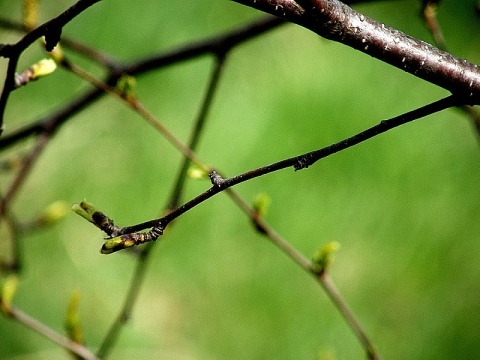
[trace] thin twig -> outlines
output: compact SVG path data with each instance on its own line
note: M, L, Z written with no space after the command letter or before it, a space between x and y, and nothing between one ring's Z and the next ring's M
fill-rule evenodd
M137 260L136 265L131 282L129 286L125 300L119 313L110 327L97 352L97 356L100 358L105 358L116 342L120 333L122 326L126 323L130 316L137 299L144 280L153 243L148 243L142 250Z
M133 75L143 74L147 72L161 68L165 66L208 54L215 54L220 57L235 47L248 41L285 23L283 19L268 16L252 22L252 23L242 26L227 33L192 43L182 47L177 48L167 52L163 52L155 56L150 56L144 59L137 60L121 68L120 71Z
M285 23L283 20L269 16L232 30L224 34L197 41L192 42L172 50L161 52L160 54L125 65L116 64L112 65L112 72L103 83L111 86L122 74L141 75L174 64L194 58L209 54L221 55L227 50L252 39ZM0 138L0 151L32 135L38 134L47 129L56 130L79 112L89 106L103 96L105 92L98 88L86 91L56 112L46 117L33 122Z
M321 275L315 276L339 311L343 316L365 349L368 358L372 360L380 360L381 358L376 349L373 343L367 335L365 331L352 312L331 279L327 272L323 272Z
M47 51L51 51L56 45L60 39L63 26L72 20L82 12L94 4L102 0L78 0L77 2L58 16L44 23L28 33L14 45L0 45L0 57L9 58L8 68L3 90L0 99L0 136L3 130L3 118L8 98L10 94L15 88L14 78L15 72L19 58L22 52L38 39L43 36L45 37L46 47Z
M207 115L212 103L214 95L216 91L223 68L224 68L225 56L216 57L215 67L211 76L207 91L199 113L195 122L191 137L188 144L188 148L195 152L204 126ZM191 162L189 157L185 156L179 170L172 193L169 204L166 208L171 210L178 207L183 187L186 179L186 175ZM208 167L203 164L204 169Z
M118 338L121 329L128 319L134 306L144 279L153 247L153 243L149 243L143 247L139 254L131 283L128 290L125 301L120 312L111 326L98 351L97 355L102 358L106 356L113 346ZM222 72L225 56L221 56L216 59L214 71L212 73L205 97L202 102L198 117L194 124L188 148L191 152L195 151L210 107L212 103L215 91L218 87L220 77ZM188 165L192 158L184 153L184 161L182 165L173 190L166 208L171 209L176 206L184 189ZM154 124L159 123L156 119L148 118L149 123L155 120L153 125L158 129L160 128ZM164 134L164 131L160 131Z
M249 171L227 179L223 179L216 174L212 178L213 186L193 199L185 203L168 214L161 218L122 228L117 235L134 233L145 229L154 227L159 225L164 228L172 221L181 215L203 202L226 189L252 179L289 167L293 167L297 170L306 168L321 159L358 144L387 131L399 126L454 106L458 106L460 100L456 97L451 95L396 117L382 121L378 124L366 130L341 141L326 147L255 169Z
M18 225L10 212L9 212L7 208L4 212L2 220L8 229L9 237L5 237L5 240L9 239L11 245L10 258L7 260L0 258L0 271L20 273L23 263L23 254L22 249L20 243Z
M6 193L0 201L0 220L4 215L8 206L26 179L30 171L38 158L47 144L50 138L49 134L44 134L38 138L36 143L34 147L31 151L29 156L25 157L23 161L22 166L9 187Z
M74 342L55 331L51 328L13 306L9 306L8 311L8 316L22 324L54 342L83 359L90 360L98 360L99 358L89 351L87 348L80 344Z
M226 189L229 194L233 194L231 187L241 182L281 169L292 166L297 170L307 167L324 157L354 145L383 132L412 120L407 118L401 119L397 122L391 123L395 118L381 123L377 126L355 136L326 148L276 163L266 167L257 169L229 179L224 179L220 177L214 177L214 192L210 197ZM225 42L219 38L207 43L197 43L195 47L186 48L179 52L175 52L135 63L123 68L117 68L115 74L110 79L117 77L128 69L133 73L138 74L179 61L182 55L184 59L208 53L224 56L232 47L244 42L250 36L259 35L257 27L253 32L246 31L239 35L234 33L230 38L221 37ZM142 250L123 309L110 331L100 349L98 354L105 354L114 342L121 326L129 316L142 282L147 266L147 259L150 253L151 244L147 244ZM260 220L256 219L257 223L277 245L293 259L307 270L312 268L310 262L276 234ZM134 109L154 124L159 123L137 102L133 102ZM360 333L359 337L368 350L372 348L371 343L366 336L362 335L362 329L358 330L359 325L353 325L354 331ZM328 278L324 287L334 300L339 301L334 286L332 291L330 282ZM266 22L268 30L284 22L275 18ZM193 152L195 146L189 146L180 150L185 154L195 160ZM89 92L99 97L105 91L114 92L111 88L98 86L103 91ZM175 210L166 217L165 226L175 218L188 209L174 216ZM52 127L48 127L50 133L63 122L57 120ZM251 210L243 203L242 208L250 212L252 219L255 219ZM43 123L38 132L43 133L46 129ZM281 2L269 0L270 5ZM342 306L337 306L343 314L344 310ZM442 109L438 108L431 111L431 113ZM452 103L456 103L456 99L451 98ZM63 118L71 117L72 112ZM344 316L350 322L350 316ZM182 171L182 179L186 176ZM203 100L204 107L207 100ZM84 102L82 107L89 103ZM417 114L421 117L429 114L421 115ZM159 127L162 132L166 131ZM10 60L15 59L13 55Z

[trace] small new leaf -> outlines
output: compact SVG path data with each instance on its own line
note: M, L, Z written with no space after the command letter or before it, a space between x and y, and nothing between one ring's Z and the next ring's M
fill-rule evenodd
M265 193L261 193L256 196L254 200L253 207L254 211L260 216L265 216L267 212L270 205L271 201L270 197L266 194Z
M136 241L128 235L124 235L117 237L107 240L103 245L100 251L103 254L110 254L120 250L122 250L136 245Z
M40 225L50 225L64 218L68 211L68 204L64 201L60 200L53 203L46 207L42 213L38 218L36 222Z
M340 244L335 241L326 244L319 249L314 255L312 260L313 264L313 269L314 273L318 274L322 274L326 272L334 261L334 253L340 248Z
M32 30L35 26L37 22L38 16L38 0L23 0L23 23L26 28L30 30Z
M80 293L76 290L72 295L70 299L68 307L64 326L68 336L71 340L79 344L83 344L83 333L81 325L80 318L78 313L78 309L80 297Z
M0 309L4 314L8 315L10 314L11 306L13 299L17 289L18 281L18 276L14 274L11 274L4 279L1 285L0 292Z
M118 90L122 97L129 101L135 99L135 97L136 79L132 76L128 75L122 75L117 82L116 88Z
M194 163L192 163L188 169L187 174L188 177L195 180L204 179L208 179L209 175L209 172L201 166Z
M81 216L91 223L95 224L95 222L92 217L93 214L97 211L92 204L84 200L79 204L74 204L71 208L72 211Z
M19 87L25 85L30 82L36 80L41 77L47 76L55 71L57 66L53 59L43 59L36 63L20 74L15 74L15 87Z

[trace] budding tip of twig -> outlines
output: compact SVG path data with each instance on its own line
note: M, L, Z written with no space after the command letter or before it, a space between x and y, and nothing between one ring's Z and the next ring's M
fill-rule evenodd
M214 170L213 169L209 175L212 185L216 186L217 187L221 187L224 183L225 180Z
M295 164L292 166L294 166L294 170L297 171L306 168L308 168L311 164L306 156L299 156L296 160Z

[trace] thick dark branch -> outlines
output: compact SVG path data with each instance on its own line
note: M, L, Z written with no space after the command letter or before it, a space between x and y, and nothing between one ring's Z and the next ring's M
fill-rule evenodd
M465 98L469 104L480 104L480 70L477 66L438 49L427 43L409 36L399 31L357 12L338 0L299 0L295 2L290 0L232 0L239 3L253 7L280 17L309 29L323 37L345 44L425 80L446 89L455 94Z

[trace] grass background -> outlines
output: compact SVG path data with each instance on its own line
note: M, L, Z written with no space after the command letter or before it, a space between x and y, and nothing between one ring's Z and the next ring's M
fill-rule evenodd
M385 359L475 359L480 345L480 244L478 240L480 181L478 142L467 119L453 109L402 127L326 159L299 173L289 169L239 185L235 190L251 201L260 191L268 194L273 202L266 219L285 238L308 257L326 241L339 241L342 246L330 274ZM209 359L357 359L365 357L359 343L317 283L251 228L248 220L225 195L219 195L182 216L156 247L139 301L110 358ZM203 160L231 175L327 145L396 115L445 96L446 92L345 46L328 42L297 26L287 25L236 48L229 57L198 153ZM104 98L74 118L56 134L11 208L18 217L29 220L59 198L73 204L86 198L123 226L157 217L168 197L181 156L142 119L114 99ZM97 349L123 302L135 262L127 252L106 256L99 254L103 234L72 213L57 225L22 236L24 267L14 305L61 333L68 300L75 289L81 292L80 314L88 347ZM141 7L127 0L101 1L66 26L63 33L127 62L231 29L260 16L258 12L228 1L186 2L144 0ZM137 95L144 105L185 142L203 96L213 60L206 56L139 77ZM90 85L60 69L51 76L13 92L6 113L7 132L51 112ZM479 21L473 11L474 1L445 1L440 8L439 18L452 53L479 64ZM69 354L20 324L0 316L0 359L68 359ZM413 36L431 41L418 16L419 2L411 0L358 5L357 9ZM72 1L41 2L41 22L49 19L71 5ZM20 20L20 6L16 2L0 1L1 16ZM22 70L44 56L35 45L21 59ZM207 181L190 181L185 192L188 199L208 188ZM83 67L100 76L102 70L82 58L74 57ZM1 229L0 254L8 255L7 233ZM0 42L13 42L19 35L1 30ZM33 143L29 140L1 155L3 159ZM13 175L1 173L0 190L5 191ZM1 58L0 67L5 70L6 60Z

